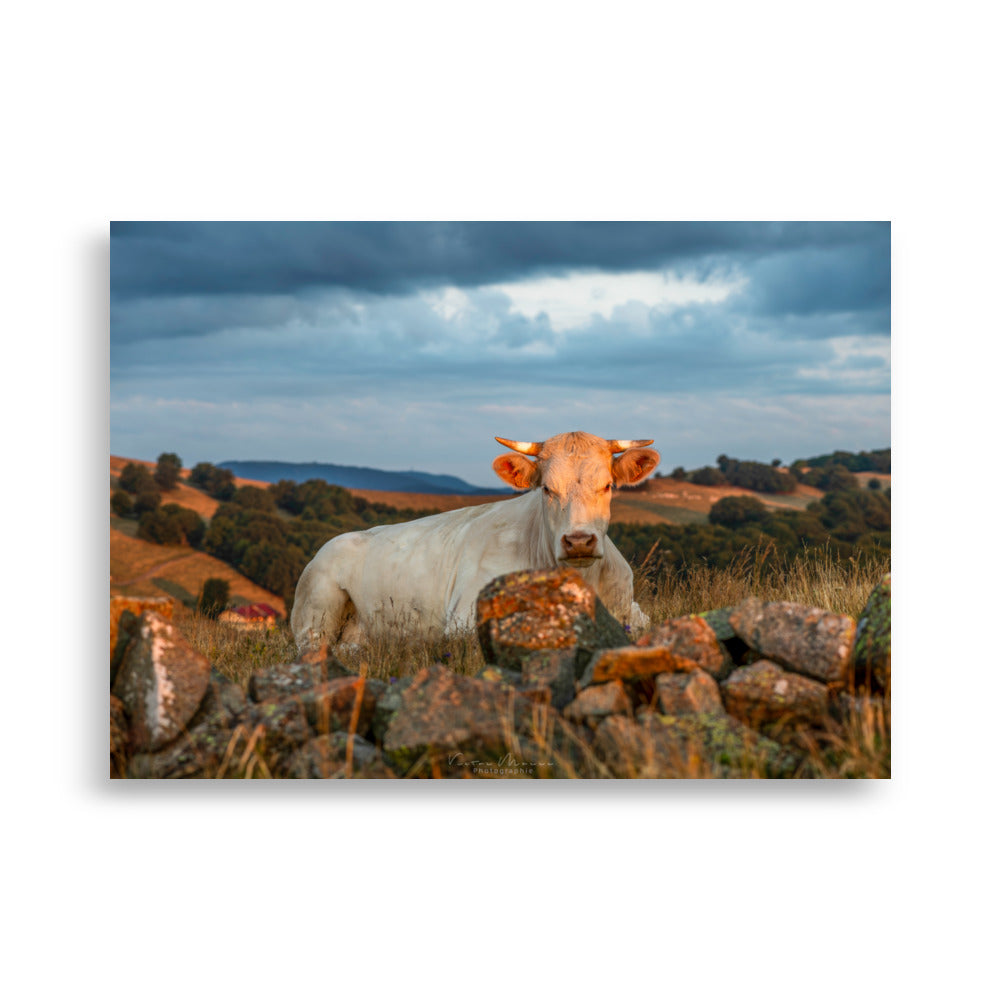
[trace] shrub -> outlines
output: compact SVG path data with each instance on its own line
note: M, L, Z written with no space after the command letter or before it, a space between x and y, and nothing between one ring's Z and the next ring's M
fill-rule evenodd
M137 536L143 540L162 545L179 545L184 543L185 539L183 528L179 520L163 509L155 509L142 515L139 520Z
M685 469L681 466L679 466L674 468L670 474L671 479L682 481L686 478L686 474Z
M715 486L724 485L727 481L725 475L718 469L707 466L696 470L691 473L689 478L692 483L705 486Z
M164 490L172 490L176 488L182 468L182 461L175 453L162 453L158 458L156 469L153 477L157 485Z
M119 488L131 494L136 495L157 490L154 478L146 466L130 462L123 469L119 477Z
M257 510L268 512L274 512L276 508L274 496L266 489L250 486L242 486L235 490L231 502L244 509Z
M206 462L200 462L193 467L188 480L190 484L205 491L214 498L224 501L231 500L236 491L234 476L231 470L220 468Z
M711 507L708 517L710 523L730 527L748 523L762 521L767 515L767 508L757 497L740 496L723 497Z
M114 492L111 497L111 508L115 515L119 517L127 517L131 515L133 511L133 502L129 494L123 490L119 489Z
M833 492L858 490L857 478L844 466L835 463L820 475L817 485L822 489Z
M188 508L183 507L177 504L171 503L164 506L160 509L180 524L186 543L193 547L199 547L205 535L205 524L200 515Z
M210 577L204 583L198 600L197 609L202 615L214 619L218 618L219 614L225 609L229 601L230 587L228 581L222 578Z
M141 492L137 495L133 505L133 512L136 516L140 516L146 513L154 511L161 504L161 498L159 493L154 489L149 489Z

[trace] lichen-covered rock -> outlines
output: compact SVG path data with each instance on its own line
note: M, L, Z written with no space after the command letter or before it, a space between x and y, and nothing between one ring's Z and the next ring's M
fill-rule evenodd
M675 654L696 663L698 668L717 678L722 674L728 658L722 648L711 625L703 618L693 616L665 620L635 642L638 647L660 647L668 649Z
M316 779L385 776L380 771L378 755L375 746L360 736L339 732L334 732L317 737L307 742L290 756L284 765L280 776L298 779Z
M128 731L128 723L123 704L116 696L110 694L110 778L124 777L127 767Z
M211 669L209 661L186 641L172 624L153 612L147 611L140 617L136 632L125 653L112 692L122 700L129 722L130 747L137 752L158 750L176 737L192 718L205 694Z
M696 617L701 618L711 627L717 640L721 643L733 639L736 635L729 620L730 616L734 609L733 605L698 613Z
M272 666L251 676L248 689L251 698L257 702L279 700L307 691L318 685L334 679L356 677L334 656L323 651L319 654L309 655L293 663Z
M520 755L522 739L533 744L544 741L561 720L546 706L531 703L511 687L456 674L437 664L421 669L400 693L399 706L388 721L383 740L383 755L398 773L406 773L418 765L434 774L461 776L465 762L475 759L499 761L510 755Z
M514 687L520 684L522 677L520 672L490 664L488 664L475 675L476 679L483 680L493 683L505 684Z
M720 712L724 710L718 686L712 676L705 671L700 669L687 673L666 673L657 675L656 682L657 699L662 712L667 715Z
M187 727L171 742L156 752L135 754L128 762L128 776L132 778L202 778L242 776L238 765L249 740L249 731L240 721L246 709L246 700L239 686L213 670L210 677L206 694Z
M303 705L295 698L284 701L275 701L249 704L246 712L239 720L247 731L256 752L271 773L280 770L284 761L301 746L318 734L310 727Z
M540 650L529 655L522 662L522 675L525 685L544 685L551 693L551 704L560 711L576 697L576 650Z
M728 713L751 727L758 728L774 723L783 723L789 725L823 726L828 721L828 688L821 683L784 670L775 663L764 659L749 666L738 668L721 686L725 708Z
M129 612L136 623L144 611L151 611L157 614L164 620L171 621L173 617L174 601L168 597L159 598L116 596L111 596L110 601L110 648L111 658L114 659L118 642L121 619L124 612Z
M869 597L858 622L857 635L854 648L854 679L856 685L872 690L890 691L891 681L891 575L887 573Z
M527 677L522 673L490 664L486 666L475 675L477 679L508 686L514 688L518 693L532 701L543 704L552 704L552 690L546 683L533 678ZM569 671L572 678L572 664Z
M247 696L240 685L213 668L210 673L208 686L205 697L199 709L199 715L206 705L210 708L216 707L230 718L234 719L243 713L247 707Z
M765 602L752 596L738 606L729 617L732 627L747 644L763 656L790 670L832 685L846 684L856 628L855 622L848 616L791 602Z
M362 677L344 677L327 681L299 693L293 699L304 709L308 722L321 733L336 730L349 730L353 724L355 734L364 736L369 733L377 699L387 686L384 682Z
M646 648L634 647L600 650L593 654L580 679L580 687L616 680L636 680L653 677L662 673L689 672L700 669L698 661L674 652L666 647L656 646Z
M482 590L477 601L477 632L486 662L519 671L525 659L536 650L577 649L576 667L579 671L595 649L628 645L630 640L623 627L611 615L597 597L596 593L575 570L569 568L549 571L528 571L510 574L495 579Z
M604 684L594 685L583 689L580 693L564 710L563 715L572 722L583 723L596 727L603 719L610 715L627 713L631 706L622 681L617 680Z
M678 714L670 716L647 713L638 721L619 715L609 717L598 727L595 747L614 776L654 778L701 778L739 776L756 773L763 777L792 777L800 770L800 757L777 743L762 736L723 713Z
M392 718L402 706L402 694L413 681L413 676L392 680L379 695L376 701L371 727L373 737L378 744L383 744L385 733Z

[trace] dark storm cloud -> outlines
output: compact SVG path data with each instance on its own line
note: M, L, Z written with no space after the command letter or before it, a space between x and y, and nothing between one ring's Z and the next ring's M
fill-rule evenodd
M878 238L856 245L801 248L794 252L783 251L763 256L745 265L744 272L749 279L742 299L733 299L732 308L743 306L763 316L867 313L879 317L883 333L889 334L890 278L890 258L887 231Z
M818 273L808 287L823 295L821 275L825 253L835 251L886 258L884 266L869 275L872 287L857 285L859 293L887 297L888 223L506 223L111 223L112 297L117 300L136 297L293 294L308 289L336 287L378 293L402 293L447 283L464 287L587 268L615 271L650 268L682 267L696 270L778 254L773 270L762 272L780 290L783 274L790 277L780 258L808 250L820 255L811 259Z
M117 454L150 458L171 449L193 460L264 457L269 448L294 459L366 464L365 447L393 445L384 467L421 467L480 476L483 445L496 433L523 438L578 427L655 437L669 431L676 464L702 463L722 450L765 459L782 451L797 456L843 447L882 447L888 440L889 230L888 224L227 224L148 224L113 224L111 317L112 449ZM446 467L432 450L435 440L456 441Z
M113 351L112 374L119 393L151 376L185 395L232 399L323 396L349 379L369 379L373 385L398 387L411 382L515 383L539 388L605 385L661 393L734 389L775 393L874 393L888 391L888 359L871 353L884 338L867 339L862 324L842 315L770 318L742 314L725 303L650 313L648 323L637 325L617 317L593 317L589 323L564 334L555 335L545 314L529 318L510 310L510 302L493 293L471 294L460 318L446 319L420 296L373 298L360 315L340 304L305 321L300 317L281 330L232 326L211 337L177 340L159 339L122 343ZM853 349L839 355L835 344L853 342ZM862 342L876 345L867 352L856 347Z

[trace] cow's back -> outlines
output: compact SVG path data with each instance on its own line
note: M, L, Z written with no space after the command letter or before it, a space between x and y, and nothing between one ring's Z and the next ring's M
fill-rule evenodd
M322 547L302 575L296 593L292 626L296 636L305 628L305 619L329 604L336 589L346 592L359 620L367 627L382 625L435 634L471 625L476 595L483 586L498 575L528 566L529 549L525 542L526 521L531 513L528 495L488 504L441 513L399 524L383 525L334 537Z

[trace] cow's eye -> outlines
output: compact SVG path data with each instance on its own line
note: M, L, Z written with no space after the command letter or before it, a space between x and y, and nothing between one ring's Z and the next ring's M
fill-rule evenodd
M551 492L549 488L548 487L543 485L542 488L543 492L546 497L551 496Z
M612 487L610 483L609 483L604 487L603 492L607 493L611 491Z

